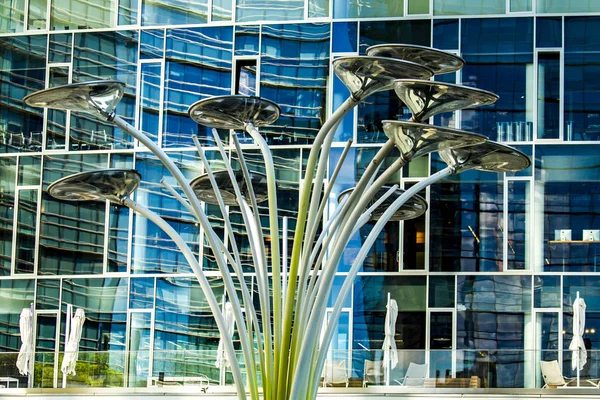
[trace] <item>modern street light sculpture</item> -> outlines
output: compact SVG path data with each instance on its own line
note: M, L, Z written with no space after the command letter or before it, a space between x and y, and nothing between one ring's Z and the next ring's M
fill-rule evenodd
M246 386L220 308L197 259L179 234L158 215L129 197L142 179L135 170L104 170L75 174L53 183L48 190L54 197L65 200L107 200L129 207L152 221L172 238L189 263L202 288L222 338L239 399L315 399L321 373L342 307L358 271L379 233L388 221L414 218L425 212L427 205L417 192L451 174L473 169L503 172L525 169L531 161L521 152L503 145L489 142L483 135L425 124L434 114L494 103L498 96L479 89L428 81L435 74L453 72L462 68L464 61L456 55L430 48L411 45L379 45L367 49L367 56L342 57L333 61L333 70L350 91L350 97L326 120L313 142L303 178L289 271L282 271L275 171L271 150L258 128L273 123L279 116L279 107L267 99L239 95L214 97L199 101L190 107L189 114L194 121L212 128L213 137L224 162L225 171L212 171L197 138L193 138L206 173L189 184L179 169L158 145L113 112L123 94L124 85L116 81L91 81L52 88L31 94L24 99L27 105L89 113L124 130L153 152L175 178L184 196L164 182L165 186L199 221L219 268L232 309L241 344L243 361L248 377ZM347 143L326 185L324 180L334 132L342 119L351 109L373 93L392 89L414 114L410 121L383 121L384 131L389 138L369 164L353 189L341 195L334 211L323 221L330 194L351 143ZM340 258L352 235L371 219L376 221L344 281L325 331L323 325L327 302ZM393 175L414 158L437 152L449 166L405 191L388 184ZM246 131L261 151L266 171L265 176L249 170L236 135L232 135L233 150L237 153L239 168L234 170L215 128ZM227 207L239 207L246 228L258 290L259 310L255 307L246 283ZM222 213L226 233L231 239L231 248L226 247L209 222L201 202L218 205ZM267 201L269 217L268 238L264 234L257 203ZM399 149L400 157L383 171L379 171L383 160L395 147ZM287 275L289 279L285 291L281 279ZM241 303L236 292L235 282L241 289ZM262 388L257 384L260 373ZM322 232L316 237L322 221Z

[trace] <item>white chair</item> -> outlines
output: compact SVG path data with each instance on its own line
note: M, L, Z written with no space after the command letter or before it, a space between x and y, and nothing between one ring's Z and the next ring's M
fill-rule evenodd
M576 378L571 378L563 376L559 365L557 360L553 360L551 361L540 361L541 370L542 374L545 384L542 388L549 388L566 387L569 383L573 382Z
M363 387L367 387L368 384L372 384L379 385L385 382L384 375L383 361L377 361L365 360L364 367Z
M349 381L347 371L346 360L337 360L339 361L326 360L325 363L322 375L323 379L323 387L329 386L342 385L349 386Z
M407 370L404 378L400 385L405 387L412 386L424 386L424 381L427 375L428 368L428 364L418 364L411 362Z

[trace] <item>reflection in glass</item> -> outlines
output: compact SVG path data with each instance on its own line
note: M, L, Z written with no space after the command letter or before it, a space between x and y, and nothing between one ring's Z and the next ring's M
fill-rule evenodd
M35 185L40 185L41 156L21 156L19 159L18 182L18 186Z
M50 30L65 30L99 28L105 28L112 27L115 8L112 0L100 0L92 2L81 0L51 0Z
M161 83L162 69L160 63L143 63L141 66L139 113L139 123L141 131L154 142L158 144L159 137L161 106Z
M235 56L257 56L259 52L260 26L248 25L244 25L240 26L236 26L235 31Z
M130 209L126 207L110 204L109 213L109 240L107 258L107 268L108 272L127 272L128 248L128 234L130 226L129 221Z
M138 0L118 0L118 25L136 25L138 22Z
M385 17L399 17L403 16L404 10L404 0L385 0L381 1L369 0L365 1L349 0L334 0L333 6L334 14L334 18L362 18Z
M66 128L68 112L49 108L46 129L46 150L60 150L65 149L66 137ZM49 67L48 88L65 85L69 83L69 79L70 67Z
M238 0L236 7L236 22L253 22L267 20L277 21L296 20L302 20L304 17L304 1L300 0Z
M429 0L408 0L408 14L412 15L417 14L429 14Z
M462 84L490 91L497 94L500 98L494 105L462 111L462 122L461 129L486 134L491 140L504 141L529 141L533 139L533 109L534 105L533 68L533 18L487 18L485 19L462 19L461 24L461 48L466 64L462 71ZM496 35L500 31L505 33L500 36ZM505 82L512 82L508 86Z
M190 1L176 0L142 0L142 26L165 25L198 24L202 24L207 22L208 8L208 0L194 0Z
M532 0L510 0L510 12L523 12L532 11Z
M503 199L503 182L483 181L476 179L467 179L474 171L463 173L460 178L462 183L443 183L432 185L430 195L430 214L431 218L430 237L430 271L466 271L503 271L503 245L502 241ZM497 179L496 175L484 173L480 176Z
M538 119L537 136L541 139L558 139L560 134L560 53L556 52L538 52L538 74L537 115ZM572 140L569 136L572 132L567 131L567 140Z
M129 333L128 374L128 387L147 387L150 362L151 338L151 314L148 312L133 312L130 314L129 327Z
M0 32L5 33L9 33L22 32L24 27L24 20L25 0L15 0L7 3L3 3L3 7L7 10L0 13Z
M455 305L455 276L443 276L433 275L429 277L429 307L440 308L449 307L453 308Z
M2 321L3 327L0 331L0 344L3 348L3 352L18 352L22 344L20 339L19 330L19 320L20 314L23 308L29 308L34 299L35 280L31 279L2 279L0 282L0 293L2 293L3 299L2 308L0 308L0 321ZM15 367L15 373L18 374L18 372ZM23 380L26 384L27 379Z
M140 59L154 59L159 58L159 59L164 57L165 35L164 29L146 29L141 31L140 36Z
M129 309L152 309L154 302L154 284L155 278L130 278L130 292Z
M51 314L45 315L39 313L36 318L35 343L35 357L34 366L35 370L41 370L42 374L34 374L34 378L33 387L42 388L50 388L54 387L54 372L58 367L57 359L55 351L57 346L57 314Z
M434 0L433 5L433 15L473 15L496 14L506 14L506 0L487 0L483 1L477 0Z
M232 0L213 0L212 3L211 17L211 21L231 21L232 17Z
M531 212L530 181L507 181L507 187L509 200L507 204L508 231L507 235L508 251L507 265L508 269L517 269L519 270L530 269L528 260L529 254L529 246L532 240L531 231Z
M28 29L33 30L46 29L47 19L47 0L29 0L28 17Z
M59 310L60 294L60 279L38 279L36 289L36 301L35 308L38 310Z
M16 158L10 157L6 157L0 158L0 186L3 190L0 193L0 275L10 275L12 251L13 223L15 192L16 162Z
M403 221L403 244L402 267L403 270L425 270L425 253L426 231L426 214L424 214L419 217L414 219ZM426 199L426 189L417 194ZM414 182L410 184L405 184L404 188L408 189L414 185ZM428 157L422 157L426 159Z
M531 320L531 278L527 276L457 276L457 348L465 350L464 359L457 362L457 374L466 373L479 376L483 387L524 387L525 371L524 351L509 351L516 349L524 349L525 343L526 324Z
M49 35L48 61L52 63L66 63L71 61L72 43L72 34L65 33L63 34L53 34Z
M430 338L429 342L430 354L430 365L429 376L437 378L446 378L454 376L452 366L453 334L453 312L437 312L430 312Z
M562 47L562 38L563 30L562 17L538 17L536 20L536 47L540 48L547 47L553 48Z
M18 191L18 208L16 245L15 273L33 273L35 268L35 253L37 217L37 211L38 189L22 189Z
M315 23L309 24L264 25L261 45L260 86L261 96L281 106L281 115L275 123L260 130L267 135L268 144L309 144L320 128L326 116L326 91L329 72L330 24Z
M534 281L534 308L559 308L561 305L561 280L559 275L538 275L533 277Z

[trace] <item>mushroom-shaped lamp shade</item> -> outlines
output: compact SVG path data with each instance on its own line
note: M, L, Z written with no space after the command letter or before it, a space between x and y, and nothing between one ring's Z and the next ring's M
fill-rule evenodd
M405 202L400 209L395 212L389 221L398 221L414 219L424 214L427 210L428 206L426 200L418 194L412 197ZM371 216L371 220L379 220L380 218L394 201L402 195L406 191L401 189L396 189L393 193L380 204L373 212ZM374 200L371 201L367 208L371 206L377 199L385 194L389 189L389 187L383 187L376 195ZM338 195L338 202L341 202L345 197L350 195L355 188L352 188L345 190Z
M436 49L417 45L399 44L382 44L369 47L366 51L368 56L386 57L400 59L413 62L427 67L434 71L435 74L441 74L454 72L460 69L464 66L464 60L460 57L454 54Z
M218 205L218 201L210 181L208 174L204 174L191 181L190 185L199 200L209 204ZM239 206L232 182L227 171L218 171L213 173L216 182L224 202L227 206ZM250 172L250 178L257 202L263 202L268 198L267 189L267 182L266 175L256 172ZM234 174L242 195L246 198L248 197L249 189L247 186L242 172L238 170Z
M378 57L356 56L349 56L336 59L333 63L334 71L339 78L350 91L354 99L361 101L365 98L376 92L391 89L393 80L404 78L419 79L428 79L434 74L431 69L409 61Z
M28 106L88 113L102 119L107 119L112 114L123 95L125 85L121 82L110 80L98 80L58 86L36 92L26 96L23 100Z
M394 82L395 91L400 100L409 107L413 115L413 120L417 122L422 122L439 113L450 112L462 109L492 104L499 98L497 94L480 89L464 86L424 80L410 80L402 79Z
M450 166L455 168L455 173L457 173L472 169L494 172L516 172L528 168L531 162L527 155L514 148L494 142L490 141L472 146L460 148L444 150L439 153L442 159Z
M382 121L384 131L389 138L393 141L404 157L409 156L415 158L429 153L446 149L456 148L475 145L486 141L488 137L478 134L454 129L407 121L386 120Z
M246 124L251 123L257 127L263 126L271 124L277 120L280 114L280 110L279 106L271 101L259 97L236 95L229 96L220 96L207 98L199 101L191 105L188 111L189 116L197 123L211 128L244 130Z
M60 200L78 201L97 200L108 200L112 202L120 204L123 198L127 197L139 186L141 179L141 175L136 170L122 169L106 169L79 173L62 178L49 185L48 192L51 196Z

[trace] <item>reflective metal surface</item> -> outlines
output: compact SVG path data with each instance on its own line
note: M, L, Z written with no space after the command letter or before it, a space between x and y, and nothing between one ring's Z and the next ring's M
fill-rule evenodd
M414 195L403 204L401 208L395 212L389 221L397 221L414 219L422 215L427 211L428 205L425 199L419 195ZM385 199L374 211L371 216L371 220L378 220L395 200L399 198L406 190L396 189L392 195ZM371 206L374 202L386 193L390 188L389 186L381 188L374 198L369 204L367 208ZM350 195L355 188L350 188L340 193L338 197L338 202L341 202L345 197Z
M348 88L355 99L361 100L376 92L391 89L393 80L404 78L421 79L427 79L433 76L433 71L427 67L408 61L388 58L360 56L340 57L333 61L334 71L339 78Z
M384 131L388 137L394 141L396 146L404 156L409 155L412 157L416 157L437 151L448 149L475 145L486 141L487 137L479 134L448 128L432 126L432 125L406 121L384 120L382 122Z
M527 155L514 148L494 142L488 141L488 142L469 147L444 150L439 153L441 157L448 165L456 168L456 173L471 169L474 169L493 172L515 172L529 167L531 162Z
M124 92L124 83L112 80L97 80L54 87L36 92L27 96L22 100L28 105L34 107L40 107L61 110L67 110L90 113L102 119L108 117L115 109L122 97Z
M219 205L207 173L203 174L189 183L191 187L200 201L215 205ZM214 177L223 199L224 203L229 206L239 206L231 180L227 171L218 171L213 173ZM267 192L267 184L266 175L256 172L250 172L250 178L255 195L258 203L265 201L268 197ZM235 177L243 196L247 197L249 191L241 171L235 171Z
M433 81L417 80L408 80L402 79L394 82L395 91L400 100L408 106L413 114L413 119L417 122L425 121L436 114L455 111L461 109L491 104L497 100L499 96L491 92L466 86L443 83Z
M196 122L209 127L223 129L232 129L243 130L246 124L250 122L257 127L268 125L277 120L280 114L280 109L278 105L268 100L259 97L235 95L223 96L213 97L201 100L191 105L188 111L189 116Z
M139 186L141 179L141 175L136 170L122 169L106 169L75 174L60 179L51 184L48 188L48 193L52 196L60 200L78 201L95 200L109 200L116 203L120 203L122 198L130 195Z
M410 61L427 67L434 71L435 74L441 74L454 72L462 68L465 62L462 58L454 54L436 49L417 45L399 44L383 44L367 47L366 54L370 56L386 57L400 59Z

